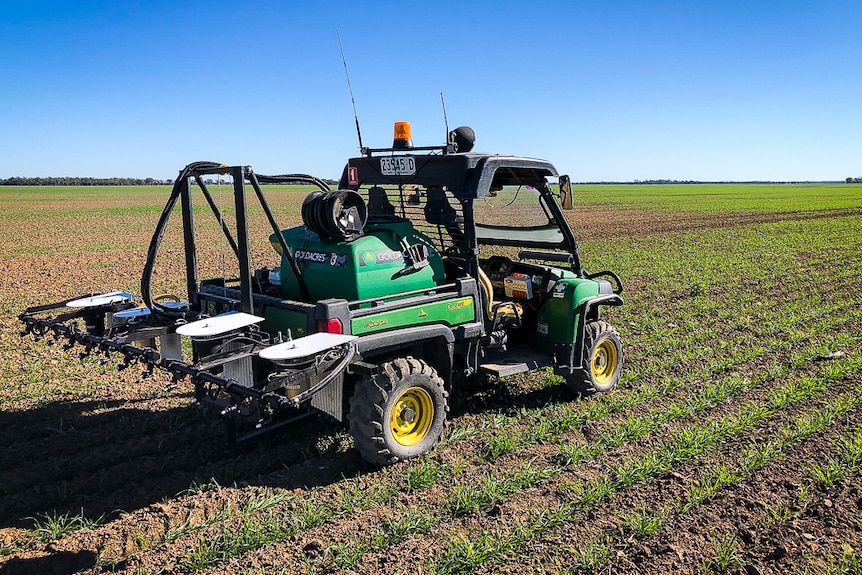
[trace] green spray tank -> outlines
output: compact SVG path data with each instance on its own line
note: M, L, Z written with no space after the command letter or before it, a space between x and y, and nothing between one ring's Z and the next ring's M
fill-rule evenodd
M415 229L410 221L400 219L366 224L367 211L361 196L350 190L339 190L332 192L315 192L306 198L302 210L304 225L281 231L282 236L290 251L290 257L282 253L281 279L282 298L301 299L303 283L312 301L335 298L351 301L390 296L409 291L432 288L445 282L445 273L442 258L429 237ZM278 252L283 252L278 238L273 234L269 239ZM288 257L292 258L294 266L289 265Z

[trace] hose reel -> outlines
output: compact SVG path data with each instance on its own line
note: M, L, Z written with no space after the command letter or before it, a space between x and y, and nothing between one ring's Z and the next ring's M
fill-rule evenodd
M323 239L339 241L353 241L362 235L368 214L366 204L360 195L355 191L342 189L328 192L317 191L308 195L302 205L302 218L307 228Z

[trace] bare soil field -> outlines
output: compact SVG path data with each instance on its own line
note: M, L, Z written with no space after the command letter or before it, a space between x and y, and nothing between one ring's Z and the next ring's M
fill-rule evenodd
M57 197L9 196L0 213L0 377L0 574L104 573L436 573L654 573L813 574L862 573L862 291L862 189L856 187L856 206L730 212L639 208L605 201L569 213L588 269L613 269L625 280L625 306L607 313L624 338L627 365L620 387L605 395L576 400L550 372L499 380L475 377L453 395L450 420L442 443L430 455L378 471L361 460L346 429L324 418L290 427L235 455L224 452L220 421L190 406L191 385L158 373L144 379L135 365L119 371L117 360L71 357L62 347L21 337L17 315L27 306L114 288L136 292L146 249L161 207L159 194L134 195L134 189L76 199L73 190ZM285 201L282 225L298 224L297 196ZM274 260L269 245L255 245L255 258ZM215 239L203 252L217 263L221 247ZM168 236L166 248L180 254L181 239Z

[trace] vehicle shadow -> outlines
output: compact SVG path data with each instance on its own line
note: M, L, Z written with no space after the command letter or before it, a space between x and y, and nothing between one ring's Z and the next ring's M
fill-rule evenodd
M532 409L548 405L561 404L588 398L578 396L568 389L564 383L544 385L540 387L525 387L515 378L500 380L484 374L477 374L467 379L451 400L450 412L453 417L466 414L474 415L491 412L516 413L524 409Z
M5 563L0 564L0 574L5 575L64 575L73 573L93 567L96 562L96 554L88 550L74 552L66 551L55 552L51 554L33 558L13 557Z
M37 543L37 538L54 539L52 531L68 526L70 531L84 526L95 529L126 511L130 512L220 486L269 485L286 489L307 488L329 484L370 469L355 451L345 429L320 416L306 419L299 424L285 427L238 452L226 451L222 423L216 415L189 406L156 411L142 407L145 402L115 400L111 401L55 401L27 411L0 411L0 543L7 557L0 557L0 573L69 573L94 567L98 557L90 550L67 551L52 544Z
M239 452L228 452L225 448L223 423L211 412L184 406L155 411L146 401L116 400L102 401L54 401L28 411L0 411L0 527L32 527L35 520L68 516L94 522L108 519L121 510L133 510L209 484L225 485L264 484L288 489L321 486L375 469L364 463L354 448L347 428L324 416L307 418L265 436ZM512 413L521 409L571 401L573 397L563 385L549 385L536 389L526 389L482 376L467 379L451 398L451 417L497 411Z
M275 480L284 488L317 486L361 471L362 467L358 454L353 453L347 431L325 419L313 417L278 431L235 453L225 449L223 424L216 415L188 406L155 411L126 400L110 401L55 401L27 411L0 412L0 527L33 528L35 524L66 516L88 522L102 522L122 511L130 511L210 485L240 485L258 482L261 477L277 472Z

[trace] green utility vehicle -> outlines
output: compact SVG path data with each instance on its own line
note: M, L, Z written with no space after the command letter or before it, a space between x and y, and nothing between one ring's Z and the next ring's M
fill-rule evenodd
M455 129L444 146L412 147L408 125L400 124L392 148L361 148L361 155L348 161L337 190L307 175L261 176L248 167L199 162L185 166L176 180L150 245L138 296L122 292L93 294L27 310L19 317L35 337L52 336L84 347L83 353L114 353L124 364L139 363L146 370L161 369L195 384L195 402L215 409L227 423L228 441L233 445L318 412L348 423L358 451L369 462L383 466L429 452L440 439L448 413L448 399L464 378L478 372L500 377L550 367L579 395L608 391L619 381L624 350L618 332L599 317L601 307L622 305L620 279L610 271L589 274L581 265L576 240L562 210L572 208L571 182L545 160L472 152L474 133L467 126ZM236 261L237 276L200 279L194 198L198 192L205 198ZM174 211L182 215L187 297L154 296L151 281L163 237ZM280 228L263 192L262 184L304 183L318 186L302 203L302 226ZM250 246L259 229L250 227L249 186L269 226L264 234L275 249L270 267L253 269ZM212 177L229 179L233 201L229 211L221 207L212 191Z

